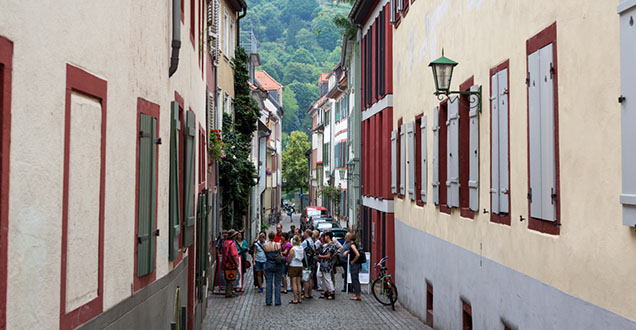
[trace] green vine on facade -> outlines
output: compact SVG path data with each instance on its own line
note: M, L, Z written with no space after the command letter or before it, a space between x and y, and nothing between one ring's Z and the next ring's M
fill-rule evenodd
M259 112L258 106L250 95L250 88L248 84L249 77L247 65L248 56L242 47L238 47L235 52L234 65L234 117L224 112L223 119L223 151L225 155L219 162L219 182L222 193L221 211L223 228L239 230L244 229L245 217L249 208L249 201L251 189L254 184L252 174L257 171L250 159L252 135L256 128Z
M325 186L324 186L320 189L320 193L321 191L323 197L323 201L330 201L334 203L336 210L335 214L340 214L340 205L342 193L342 188L339 186L336 187L329 185Z

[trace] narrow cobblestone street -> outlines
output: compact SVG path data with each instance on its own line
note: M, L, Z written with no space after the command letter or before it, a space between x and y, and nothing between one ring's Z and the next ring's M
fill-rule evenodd
M393 312L390 307L381 306L371 295L366 293L366 286L362 285L362 302L352 301L349 294L340 291L343 287L342 273L337 273L335 277L336 297L333 301L318 299L319 292L314 293L314 299L306 300L301 304L288 304L293 298L291 291L287 294L282 294L282 306L265 306L265 293L259 293L253 287L253 273L250 268L245 276L244 294L236 298L227 299L221 294L209 294L209 300L207 316L203 323L203 329L306 329L319 327L329 329L431 329L401 306L398 302ZM284 231L288 231L291 224L298 226L298 215L294 215L294 223L290 222L288 216L283 216L282 222ZM275 230L273 226L269 228Z

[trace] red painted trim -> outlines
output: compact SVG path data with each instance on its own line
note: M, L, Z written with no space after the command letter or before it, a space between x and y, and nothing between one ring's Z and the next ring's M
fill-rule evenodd
M512 214L511 203L511 193L509 188L508 199L508 215L496 214L492 213L492 195L490 195L490 221L496 223L502 224L510 226L511 222L511 218L510 214ZM489 83L491 92L493 88L492 83L492 76L497 73L505 69L508 69L508 100L510 101L510 83L509 75L510 77L509 61L508 59L498 65L490 69L490 74ZM510 186L510 137L510 107L508 104L508 133L507 137L508 141L508 181ZM490 142L490 153L491 157L490 166L490 186L492 189L492 133L491 133L489 138ZM490 114L492 119L492 99L490 100ZM490 120L491 132L492 130L492 120Z
M405 17L406 17L407 14L409 9L409 0L402 0L403 2L403 7L402 16Z
M556 196L555 200L556 206L556 222L542 220L531 216L531 209L530 200L528 200L528 229L535 230L544 233L554 235L559 235L561 222L560 215L560 181L559 138L558 103L558 74L557 51L557 30L556 21L553 24L526 41L526 71L529 71L527 60L528 56L543 47L551 43L553 46L554 86L554 110L555 142L555 182ZM529 92L527 92L527 149L528 155L527 159L528 183L528 192L530 189L530 156L529 105Z
M334 138L343 133L347 133L347 128L343 129L339 131L334 134Z
M205 188L207 169L207 164L206 160L207 152L206 153L207 147L207 142L205 130L199 122L199 192L203 191Z
M7 285L7 261L9 216L10 158L11 126L11 105L12 71L13 43L9 40L0 36L0 126L2 130L0 144L0 166L0 330L6 330L6 307Z
M391 5L387 4L385 14L386 12L385 23L386 34L385 47L385 55L386 61L385 68L386 72L385 81L385 95L392 94L393 85L392 80L392 68L393 58L392 47L393 49L392 35L393 29L390 23L390 6Z
M383 185L382 196L384 199L391 200L394 198L393 194L391 190L391 167L390 165L392 160L391 157L391 135L393 123L393 107L389 107L381 111L383 115L383 158Z
M420 114L415 117L414 131L415 143L415 197L416 205L422 207L423 203L421 200L421 190L422 178L421 174L422 168L422 155L421 148L422 144L421 139L421 119L424 114Z
M369 194L374 197L377 196L377 176L378 170L377 165L378 143L378 138L377 121L378 119L377 114L370 118L370 138L372 139L370 147L372 151L369 153L370 169L370 190Z
M360 51L361 57L361 84L360 88L361 94L360 92L361 98L361 111L367 110L366 109L366 105L365 94L366 90L365 87L366 75L365 71L366 59L366 53L365 49L366 45L366 36L362 38L361 43Z
M459 108L460 113L459 122L459 157L460 195L460 217L471 219L474 219L474 212L470 210L469 197L469 189L468 185L470 170L470 122L469 113L470 109L461 104L470 104L470 98L466 95L460 95L461 100ZM469 91L471 86L474 85L474 77L473 75L460 85L460 91Z
M396 30L399 26L401 21L401 13L397 11L397 4L395 7L395 23L394 21L393 25ZM401 0L397 0L395 1L399 1Z
M403 124L403 119L404 118L400 117L397 122L397 126L396 130L397 130L396 138L397 142L396 153L397 157L396 158L397 162L396 167L397 168L396 175L396 189L398 198L402 199L405 197L401 193L401 171L403 170L401 167L402 162L401 161L401 157L404 157L401 154L401 127ZM406 185L405 188L406 191Z
M183 25L184 21L184 0L181 0L181 22Z
M473 329L472 322L472 309L471 305L463 300L462 301L462 329L465 330L471 330Z
M371 105L377 102L376 92L377 90L378 73L376 69L378 59L376 55L377 53L377 38L376 36L378 32L378 21L376 17L375 23L371 26L369 36L370 34L371 46L371 55L372 59L371 64Z
M66 71L64 150L63 188L62 215L61 270L61 277L60 284L61 288L60 301L60 330L72 329L89 320L103 311L103 287L104 265L104 211L106 160L106 134L107 112L107 82L77 67L67 64ZM100 167L99 207L98 284L97 297L72 311L66 311L66 283L67 271L66 267L68 240L68 221L69 187L70 146L71 130L71 92L78 92L99 99L102 107Z
M184 175L183 170L184 162L183 164L184 156L183 150L184 144L183 135L179 136L179 175L179 196L180 210L183 210L183 179ZM183 132L184 122L184 100L182 96L176 91L175 92L174 100L179 104L179 121L181 129L180 132ZM181 228L178 239L179 243L178 242L179 247L178 254L173 261L173 267L175 267L181 262L183 255L182 247L183 245L183 215L181 215Z
M376 7L377 7L379 2L379 0L375 0L372 8L374 8L374 9L371 10L369 12L367 16L362 22L361 26L364 26L368 22L371 17L371 16L374 12L375 6Z
M135 180L135 234L133 242L134 246L134 256L133 290L136 292L145 287L156 280L156 264L154 270L150 273L140 277L137 276L138 264L137 265L138 251L138 245L137 241L138 233L139 220L138 216L139 212L139 162L140 158L139 155L140 139L137 137L136 150L136 161L135 169L136 173ZM141 98L137 98L137 114L136 119L137 123L136 128L137 128L136 132L140 131L141 114L144 114L153 117L157 120L157 132L160 132L160 106L156 104ZM157 207L158 203L158 188L155 192L155 226L154 230L156 230L158 225ZM156 174L155 179L158 184L159 162L159 146L155 145L157 154L156 163ZM155 264L157 259L156 260L157 249L155 248ZM155 246L157 246L156 241L157 241L156 236L154 236Z
M189 34L193 49L196 51L195 40L195 13L194 15L195 7L195 2L194 0L190 0L190 32Z
M439 190L439 200L440 212L450 214L452 210L447 205L447 189L446 185L447 175L447 128L446 124L447 116L447 104L448 100L446 99L440 103L439 108L439 166L439 183L440 181Z

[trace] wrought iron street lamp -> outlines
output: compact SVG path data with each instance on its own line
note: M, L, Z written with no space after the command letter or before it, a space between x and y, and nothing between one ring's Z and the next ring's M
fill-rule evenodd
M442 56L439 58L429 63L429 65L432 69L436 90L434 94L437 95L439 100L443 100L444 96L448 97L452 94L460 94L469 95L471 98L471 103L473 103L473 95L476 99L476 105L467 107L472 108L477 107L481 113L481 87L480 85L477 91L451 91L450 88L454 67L458 65L458 63L444 56L444 51L442 48Z

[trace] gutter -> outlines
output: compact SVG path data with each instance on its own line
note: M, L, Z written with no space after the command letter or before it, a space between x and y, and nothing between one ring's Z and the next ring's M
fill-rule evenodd
M177 70L179 62L179 50L181 45L180 36L180 22L181 4L181 0L172 0L172 6L173 10L172 17L172 40L171 44L172 50L172 55L170 61L169 74L170 78Z

